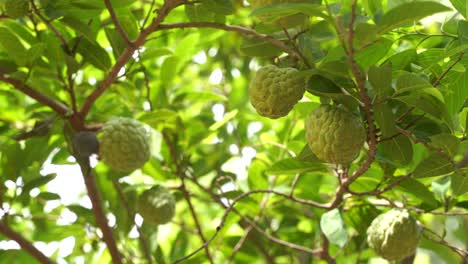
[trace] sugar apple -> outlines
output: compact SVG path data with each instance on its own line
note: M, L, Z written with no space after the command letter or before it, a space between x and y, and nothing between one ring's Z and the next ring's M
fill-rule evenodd
M255 76L250 83L249 90L249 95L251 103L260 115L274 119L285 116L291 111L294 106L302 97L305 91L305 79L298 75L299 70L292 68L279 68L274 65L270 65L262 67L258 70Z
M361 120L356 116L344 109L340 107L328 105L322 105L311 113L305 124L306 138L308 145L313 153L320 159L329 163L344 164L351 162L359 153L363 145L366 138L365 130Z
M144 126L138 121L130 118L118 117L110 120L104 124L99 137L100 142L99 153L100 159L113 170L123 172L130 172L141 167L149 160L150 156L149 136Z
M144 220L150 223L158 225L168 223L173 217L175 213L175 207L176 201L174 197L167 189L160 185L156 185L150 189L146 190L138 197L137 204L137 209L138 213L142 216Z
M417 248L421 233L421 229L417 224L416 219L409 214L407 210L393 209L380 215L373 220L367 231L367 240L370 247L376 251L381 256L390 261L399 261L413 254Z
M15 19L26 15L28 13L29 9L29 0L6 0L5 5L5 13L10 17Z
M297 26L304 23L308 18L307 14L298 13L296 14L295 14L283 17L272 22L275 25L286 28ZM251 0L251 4L253 9L255 9L263 7L274 4L287 3L301 3L308 2L308 0ZM260 16L260 19L265 20L267 20L269 15L265 13L265 15Z

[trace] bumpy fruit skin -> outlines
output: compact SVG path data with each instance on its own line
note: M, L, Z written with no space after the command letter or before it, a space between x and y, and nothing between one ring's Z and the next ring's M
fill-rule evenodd
M174 197L168 190L161 186L157 185L147 190L140 195L137 202L137 209L138 213L142 216L144 220L150 223L157 225L168 223L175 215L175 207L176 201Z
M413 254L416 250L420 239L421 229L417 224L416 219L409 214L406 210L393 209L375 218L367 230L367 240L370 247L376 251L381 256L388 260L399 261Z
M362 147L366 138L365 130L361 121L359 118L346 110L339 107L328 105L322 105L311 113L305 124L306 135L306 139L311 150L318 158L329 163L342 164L348 163L355 159Z
M305 82L304 78L298 75L298 70L293 68L279 68L273 65L268 65L258 70L254 78L251 80L249 88L249 95L251 103L260 115L274 119L285 116L289 113L294 106L302 97L305 91Z
M296 14L290 15L289 16L283 17L273 22L275 25L287 28L290 27L296 26L304 23L308 18L308 16L304 14L300 13ZM251 4L253 9L255 9L263 7L274 4L287 3L304 3L308 1L306 0L251 0ZM266 16L259 17L262 19L267 19L269 15L264 15Z
M149 160L150 156L149 136L148 133L141 123L131 118L118 117L110 120L104 124L99 137L100 141L99 153L102 161L111 168L116 171L125 172L130 172L141 167Z
M5 12L9 17L14 18L18 18L24 16L28 13L29 9L29 1L27 0L7 0L5 3Z

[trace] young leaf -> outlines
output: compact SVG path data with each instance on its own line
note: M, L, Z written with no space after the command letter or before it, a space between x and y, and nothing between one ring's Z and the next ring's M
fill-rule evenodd
M342 248L346 245L348 238L344 221L340 213L339 209L336 208L323 214L320 221L320 226L322 231L327 238L331 243L336 245Z
M379 33L382 34L387 32L398 27L400 27L412 22L413 21L418 20L436 13L450 11L451 9L441 4L436 2L424 1L419 1L417 2L411 2L400 5L390 10L379 20L377 24L379 28Z

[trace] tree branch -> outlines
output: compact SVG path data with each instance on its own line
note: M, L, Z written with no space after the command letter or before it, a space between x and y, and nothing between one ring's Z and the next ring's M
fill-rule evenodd
M95 175L90 168L85 168L82 166L83 177L88 193L90 199L92 204L92 210L97 224L101 230L103 234L103 239L112 257L112 262L115 264L122 264L121 255L119 251L111 229L107 223L107 219L104 212L101 199L95 179Z
M185 180L186 176L180 163L177 152L176 147L173 141L172 141L167 133L163 133L163 137L169 149L173 162L176 167L176 172L182 182L181 187L182 192L187 203L196 227L198 235L204 244L207 243L207 239L205 237L203 233L202 228L197 215L194 208L193 204L192 204L190 195L186 187L186 182ZM204 247L208 259L212 264L214 263L213 258L208 248L209 247Z
M27 252L33 257L43 264L54 264L57 262L55 262L46 256L40 251L30 242L20 234L15 231L8 226L8 225L4 223L0 223L0 233L4 235L10 239L15 241L19 244L21 248Z
M48 106L61 116L65 116L71 111L67 106L56 100L41 93L37 91L25 84L20 81L0 75L0 80L13 86L18 90L42 104Z
M166 0L163 6L158 10L158 14L157 16L148 27L142 30L136 40L134 41L132 46L128 46L123 52L115 64L105 78L95 90L88 97L83 105L81 109L81 117L85 118L94 103L112 84L116 78L119 72L132 57L137 48L144 44L148 35L154 32L171 10L183 3L183 1L179 0Z
M220 29L226 31L236 32L241 34L245 36L249 36L266 41L279 48L290 55L292 57L302 60L301 56L296 52L281 41L267 35L259 33L252 29L239 26L220 24L221 23L203 22L184 22L182 23L164 24L160 24L157 28L158 30L165 29L188 28L213 28Z
M120 184L117 180L113 180L115 181L112 181L115 189L116 189L118 196L127 212L128 217L134 222L135 217L135 213L130 207L128 201L122 188ZM149 246L147 240L147 239L143 231L139 226L135 224L135 226L139 234L140 245L145 256L147 263L148 264L152 264L153 261Z
M34 0L30 0L31 5L34 12L54 33L60 40L64 46L65 49L70 55L71 51L71 50L67 41L60 31L46 18L42 15L37 7L34 2Z
M104 0L106 7L109 13L110 13L111 19L113 22L116 28L116 29L124 40L126 42L127 46L133 46L133 44L131 40L129 38L127 34L123 28L119 20L118 19L116 14L113 8L110 0Z

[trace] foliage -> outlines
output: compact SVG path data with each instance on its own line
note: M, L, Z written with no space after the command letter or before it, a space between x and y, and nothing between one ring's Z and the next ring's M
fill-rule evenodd
M0 0L0 239L16 243L0 243L0 263L110 263L368 263L379 257L367 244L366 230L374 218L392 208L407 208L423 228L421 241L415 256L417 263L458 263L467 258L468 210L468 75L467 66L468 30L466 1L357 0L331 0L289 1L253 8L243 0L103 0L40 0L18 1ZM86 149L85 162L73 146L77 133L96 132L112 117L137 118L151 133L151 158L145 165L129 174L111 170ZM367 130L367 141L356 159L348 165L329 164L319 160L307 146L303 121L322 104L340 105L361 118ZM298 69L300 75L308 80L304 96L285 117L273 120L259 116L248 100L249 83L259 68L268 64ZM156 185L167 187L176 197L176 213L170 223L156 227L147 223L136 211L136 202L140 194ZM277 23L299 17L301 23Z

